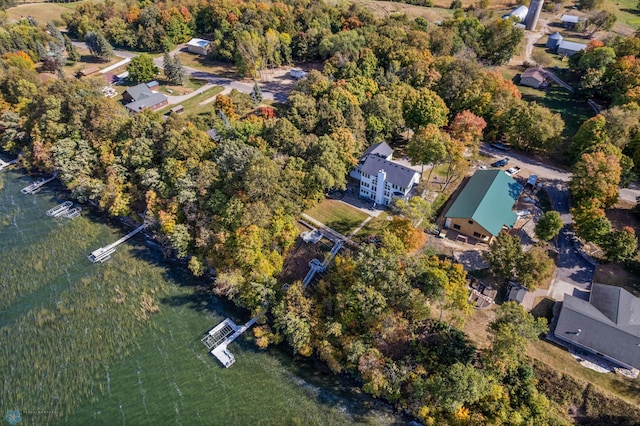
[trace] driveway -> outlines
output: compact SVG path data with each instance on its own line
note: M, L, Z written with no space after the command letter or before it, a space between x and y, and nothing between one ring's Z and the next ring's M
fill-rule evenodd
M573 233L571 229L572 217L570 213L569 194L567 185L570 178L570 172L550 166L516 153L499 151L483 145L481 152L496 159L507 157L520 163L533 174L544 180L544 186L549 196L553 208L560 213L564 225L555 241L558 251L557 270L548 291L538 290L528 295L522 305L531 310L535 297L547 295L555 300L563 300L564 294L568 293L578 297L587 298L596 268L578 253L574 244Z

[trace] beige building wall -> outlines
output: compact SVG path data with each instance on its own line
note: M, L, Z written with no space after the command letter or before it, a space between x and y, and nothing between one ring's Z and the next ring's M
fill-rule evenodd
M492 241L493 237L488 231L471 219L463 218L450 218L451 222L449 228L454 230L462 234L476 239L483 242L489 243Z

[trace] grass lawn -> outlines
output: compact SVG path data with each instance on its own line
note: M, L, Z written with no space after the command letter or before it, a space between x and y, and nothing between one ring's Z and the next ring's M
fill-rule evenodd
M212 61L203 56L186 52L180 52L176 54L183 66L205 71L221 77L232 78L237 78L237 75L235 65L216 61Z
M180 86L172 85L166 81L161 78L156 79L160 84L159 91L167 94L175 96L182 95L190 93L208 83L204 80L200 79L190 78L186 81L184 85Z
M58 3L46 3L46 6L43 1L43 4L24 4L9 8L6 11L10 20L18 20L21 18L29 16L33 17L39 24L46 24L46 22L56 19L61 19L61 15L66 12L70 12L80 3L70 3L66 4Z
M565 124L565 128L562 135L569 139L575 134L582 123L586 120L594 115L593 109L585 102L573 99L571 94L552 82L545 91L523 86L517 86L521 93L524 100L536 102L548 108L553 112L561 115ZM500 71L504 78L510 80L514 80L514 77L523 71L517 67L503 67ZM564 78L560 74L559 78Z
M66 75L71 77L75 77L76 73L83 69L92 67L96 66L100 69L103 69L118 62L122 61L123 58L114 56L107 62L101 61L91 55L87 49L78 49L78 53L80 54L80 61L75 63L71 63L67 62L69 65L64 66L64 71ZM92 76L101 75L96 73L91 75Z
M313 208L306 211L305 213L334 230L345 235L352 231L366 219L368 215L340 201L334 200L325 200Z
M601 388L614 394L624 400L636 406L640 406L640 382L611 373L603 374L581 366L565 349L556 346L548 342L539 340L530 344L527 353L530 357L538 360L560 372L570 375L579 380L587 381Z
M218 94L223 90L223 86L214 86L192 97L185 101L180 103L184 108L186 114L198 114L207 111L213 111L213 103L208 103L204 105L200 105L200 103ZM157 110L161 113L164 113L172 108L177 105L170 105L160 110Z
M640 28L640 12L637 7L637 0L606 0L605 5L615 11L618 23L626 25L635 29Z

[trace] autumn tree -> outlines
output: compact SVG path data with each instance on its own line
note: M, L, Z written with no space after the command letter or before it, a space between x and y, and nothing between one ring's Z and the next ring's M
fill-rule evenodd
M448 134L440 129L435 124L429 124L417 130L409 142L407 149L407 153L413 164L420 164L422 168L422 172L424 172L424 165L429 164L432 166L429 174L428 181L430 181L431 173L436 165L441 163L445 160L447 153L447 148L450 142L450 138Z
M434 92L427 88L423 88L416 91L411 91L403 106L403 116L408 126L416 130L429 124L435 125L437 127L442 127L447 124L447 115L449 111L443 100Z
M132 58L126 68L129 73L129 79L135 83L146 82L153 80L158 72L158 69L155 65L152 56L146 54L142 54Z
M536 287L552 276L554 267L554 261L550 258L545 249L541 247L532 247L529 251L524 252L517 266L517 274L518 282L524 286L530 291L534 291Z
M557 236L563 226L563 222L560 215L557 211L547 211L541 216L536 224L535 233L538 239L544 242L550 241Z
M522 101L514 104L510 112L506 123L505 132L508 141L514 146L525 151L534 150L546 151L554 148L559 141L559 138L564 128L564 123L559 114L552 113L549 109L534 102L526 102Z
M533 315L525 311L521 305L515 302L506 302L499 307L496 311L496 319L490 323L489 327L492 331L492 344L489 350L489 357L493 363L491 368L506 372L514 370L524 359L529 341L537 338L539 334L546 333L548 330L546 318L540 318L536 319Z
M600 244L611 231L611 223L607 218L604 209L601 208L598 200L585 200L581 203L570 210L574 221L574 228L578 236L586 240Z
M489 264L490 269L493 274L503 280L510 279L516 276L519 263L522 257L522 251L520 239L516 236L512 236L505 232L501 232L489 246L489 250L485 255L485 259Z
M480 143L482 139L483 131L487 124L484 119L467 110L457 113L449 127L451 136L459 140L467 147L472 148L472 152L477 152Z
M606 153L602 150L598 150L594 152L582 154L579 161L575 164L572 177L569 183L569 188L576 203L580 204L587 200L597 200L602 208L608 208L615 204L618 198L618 187L620 180L621 169L619 156L612 153Z
M623 262L631 260L636 257L638 246L638 241L633 228L627 226L620 231L615 230L611 232L602 240L601 244L606 258L611 261L616 262Z
M299 353L306 356L310 356L313 351L311 344L311 329L313 325L312 313L313 309L313 300L305 296L303 292L303 287L301 281L297 281L288 288L284 297L276 307L274 307L273 312L276 318L275 323L276 328L281 331L292 348L295 355Z

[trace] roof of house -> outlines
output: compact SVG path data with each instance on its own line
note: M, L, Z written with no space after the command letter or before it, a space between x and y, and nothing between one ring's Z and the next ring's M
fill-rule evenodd
M540 67L531 67L521 74L521 79L524 78L533 78L541 82L545 80L545 76L544 69Z
M445 215L448 218L467 218L472 219L494 236L498 235L504 225L512 227L517 219L517 214L512 209L522 189L520 184L500 170L478 170L469 180Z
M640 300L622 288L594 283L591 290L590 300L586 301L570 295L565 295L562 307L554 333L558 337L572 342L636 368L640 368Z
M549 39L558 40L563 40L563 36L558 32L556 32L548 36Z
M210 41L198 38L192 38L187 44L191 46L194 46L204 48L208 46L211 42Z
M126 90L126 91L133 100L134 102L153 95L153 93L145 83L141 83Z
M561 20L562 22L569 23L578 23L580 19L578 16L570 15L562 15Z
M411 184L416 174L420 174L417 171L401 165L395 162L387 160L376 155L369 155L366 159L361 168L361 172L374 176L376 176L380 170L384 170L386 174L386 181L396 185L402 188L408 188Z
M164 94L160 93L153 93L152 95L143 97L138 100L125 105L126 108L130 110L135 112L139 112L145 108L152 108L157 105L167 100L167 98Z
M389 145L384 142L380 142L382 143L377 143L370 146L363 154L360 158L363 159L370 155L376 155L380 157L387 158L393 154L393 149Z
M154 87L159 86L159 83L157 81L153 80L154 81L147 82L146 84L148 88L150 88Z
M585 50L587 47L587 45L564 40L559 44L558 49L570 50L571 51L577 52L581 50Z

